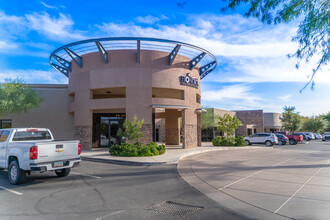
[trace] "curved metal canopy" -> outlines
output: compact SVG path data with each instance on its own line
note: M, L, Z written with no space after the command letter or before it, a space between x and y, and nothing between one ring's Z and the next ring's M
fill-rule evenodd
M137 62L140 63L140 50L151 50L169 52L169 65L173 65L172 64L178 54L191 58L190 65L190 69L192 69L199 64L200 75L201 79L213 71L217 65L217 61L214 55L202 48L182 42L163 39L136 37L111 37L109 38L98 38L85 40L72 43L63 46L53 51L50 56L49 61L52 67L56 70L62 73L68 77L71 70L71 60L75 62L79 67L83 67L83 60L81 56L88 53L100 51L99 52L106 64L110 58L108 55L107 51L112 50L137 49Z

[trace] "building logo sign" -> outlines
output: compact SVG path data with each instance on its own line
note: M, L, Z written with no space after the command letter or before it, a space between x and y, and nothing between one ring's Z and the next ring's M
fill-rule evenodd
M181 85L184 85L196 88L197 90L198 86L198 81L197 77L191 77L189 72L188 74L187 72L186 76L180 76L179 79Z

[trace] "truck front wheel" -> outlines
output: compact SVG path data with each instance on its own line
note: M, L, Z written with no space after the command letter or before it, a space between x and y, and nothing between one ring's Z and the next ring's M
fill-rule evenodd
M289 142L290 145L294 145L298 143L293 139L290 139Z
M66 169L55 170L56 175L59 177L63 177L67 176L70 172L70 168L64 168Z
M20 184L24 182L26 178L26 172L24 170L20 169L19 164L17 160L13 160L10 164L8 170L8 174L9 182L14 185L16 185Z

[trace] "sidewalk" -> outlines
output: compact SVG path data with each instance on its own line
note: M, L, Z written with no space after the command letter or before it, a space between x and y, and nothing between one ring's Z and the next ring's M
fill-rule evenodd
M238 147L213 147L211 142L206 143L202 143L202 147L187 149L183 149L182 146L166 146L166 153L162 155L158 156L146 157L123 157L113 156L108 152L108 148L103 148L92 150L87 151L83 151L81 155L82 160L89 161L110 163L117 164L127 165L142 166L154 165L163 164L177 164L179 160L185 157L200 153L211 151L230 150L245 150L254 149L269 148L273 147L254 146Z

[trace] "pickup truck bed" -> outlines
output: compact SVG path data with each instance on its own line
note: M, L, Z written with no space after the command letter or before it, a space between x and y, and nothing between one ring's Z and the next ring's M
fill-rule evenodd
M0 129L0 168L7 169L10 183L14 184L18 184L23 182L27 173L53 171L60 177L69 175L70 169L80 164L81 158L80 160L81 147L79 141L54 141L52 134L48 129L40 128L21 128L17 129Z

